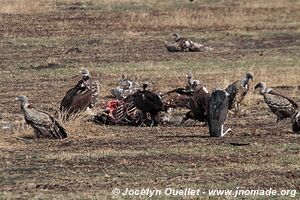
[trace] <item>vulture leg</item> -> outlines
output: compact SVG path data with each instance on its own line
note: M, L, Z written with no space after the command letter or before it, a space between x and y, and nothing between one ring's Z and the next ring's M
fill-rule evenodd
M223 131L223 124L222 127L221 137L225 136L226 133L227 135L227 133L232 131L231 127L230 129L229 127L225 132L224 134Z

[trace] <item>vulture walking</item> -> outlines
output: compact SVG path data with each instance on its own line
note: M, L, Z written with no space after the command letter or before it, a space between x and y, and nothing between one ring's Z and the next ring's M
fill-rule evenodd
M292 129L294 133L299 133L300 131L300 112L298 111L294 113L292 117Z
M259 82L255 87L255 89L260 89L260 94L264 96L264 100L267 104L272 112L277 116L277 118L276 122L277 122L286 118L290 118L291 117L297 112L298 106L296 102L289 98L277 93L270 88L267 88L266 84L263 82Z
M159 124L160 118L159 112L165 110L163 104L159 95L153 92L146 90L149 84L145 83L143 85L143 89L140 91L138 91L131 96L132 100L136 108L142 111L144 118L146 118L150 117L151 119L151 125L149 126L156 126Z
M35 109L32 105L28 103L28 98L25 96L20 96L15 99L21 102L21 109L23 113L26 123L33 127L35 134L36 137L39 138L59 139L63 139L67 137L67 134L64 128L51 116L47 113L46 112Z
M66 116L67 120L70 116L70 115L85 111L88 108L94 108L97 103L97 101L99 93L99 85L98 83L91 80L90 74L88 70L84 69L80 71L80 72L82 76L81 78L75 86L68 91L62 100L60 106L60 111L65 112Z
M213 91L209 99L208 117L209 131L211 137L222 137L231 130L230 128L224 132L224 124L226 120L228 112L229 99L229 95L226 91L217 89L218 90Z
M250 86L250 80L254 81L253 80L253 75L249 73L246 73L245 77L243 79L239 80L236 81L229 85L225 90L229 95L229 105L228 109L230 110L234 108L236 112L240 110L240 104L243 100L245 96L249 90Z

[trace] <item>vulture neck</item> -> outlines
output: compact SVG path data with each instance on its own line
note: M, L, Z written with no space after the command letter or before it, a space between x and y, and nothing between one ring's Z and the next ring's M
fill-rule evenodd
M188 85L191 86L194 84L194 79L193 81L192 77L188 77Z
M31 108L31 105L27 102L29 101L23 101L21 104L21 109L25 114L28 110L29 109Z
M245 78L241 80L241 85L244 87L248 88L248 86L250 78L246 77Z

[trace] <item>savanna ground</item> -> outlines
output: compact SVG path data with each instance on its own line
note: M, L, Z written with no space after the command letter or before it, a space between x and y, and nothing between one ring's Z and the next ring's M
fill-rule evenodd
M217 84L226 87L230 82L240 79L245 72L251 71L255 77L253 85L260 81L265 81L267 85L300 102L300 2L296 0L263 1L203 0L167 0L163 1L153 0L86 0L82 1L68 0L36 1L32 0L0 0L0 79L0 116L2 129L0 131L0 199L51 199L96 199L113 198L110 191L116 187L121 189L130 188L134 189L149 188L154 189L190 187L196 189L233 189L237 187L247 189L295 189L299 199L300 185L300 136L292 133L289 119L278 123L258 94L251 90L244 103L242 114L229 116L225 127L231 127L233 131L221 139L210 138L206 127L194 126L192 121L181 127L175 119L172 124L152 128L137 127L101 126L78 119L64 124L70 136L62 141L40 140L32 139L33 130L25 125L18 103L13 100L18 95L27 95L32 104L41 109L49 110L53 115L67 90L75 84L79 78L79 70L84 67L89 69L96 80L101 81L101 97L107 95L123 72L142 81L151 81L157 91L164 91L185 85L185 74L191 70L197 79L201 79L211 91ZM164 47L164 40L172 41L172 32L178 32L191 39L213 48L212 51L192 53L168 53ZM240 146L231 145L235 143L244 143L250 145ZM67 51L77 47L79 51ZM161 199L170 198L162 195ZM209 198L207 195L198 198ZM289 196L275 198L291 198Z

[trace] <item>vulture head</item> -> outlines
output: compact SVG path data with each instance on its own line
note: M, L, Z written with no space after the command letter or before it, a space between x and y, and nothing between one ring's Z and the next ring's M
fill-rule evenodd
M87 69L84 69L80 70L80 72L81 76L82 74L82 79L84 80L88 80L90 77L90 73Z
M246 72L245 78L248 80L250 80L250 78L252 82L254 79L252 74L248 72L247 74Z
M267 88L266 83L264 82L260 82L255 86L254 90L255 88L255 90L259 88L260 89L260 93L263 94L269 93L269 92L273 90L271 88Z
M173 36L175 36L175 41L177 41L182 37L177 33L173 33Z
M27 103L28 102L28 98L26 96L22 95L23 96L19 96L15 98L17 100L21 102L22 103Z

